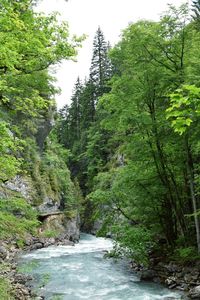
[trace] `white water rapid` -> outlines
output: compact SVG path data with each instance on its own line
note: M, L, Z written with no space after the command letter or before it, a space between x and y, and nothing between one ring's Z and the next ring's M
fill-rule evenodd
M82 234L80 242L74 246L53 246L28 253L22 257L21 266L34 276L34 287L39 295L43 295L48 300L79 300L83 299L92 300L149 300L180 299L180 295L157 284L153 283L141 282L135 273L131 271L125 263L121 261L116 262L115 260L109 258L105 259L104 257L105 251L112 250L112 240L101 238L97 238L91 235Z

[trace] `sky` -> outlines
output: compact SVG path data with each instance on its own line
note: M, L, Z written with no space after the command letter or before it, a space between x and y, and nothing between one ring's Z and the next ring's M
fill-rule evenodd
M155 20L159 20L160 15L165 11L166 11L169 3L178 6L187 1L181 0L67 0L40 0L36 11L47 13L48 14L54 11L59 11L61 19L67 21L69 24L69 30L71 35L75 34L78 35L87 34L87 39L83 42L77 58L77 62L67 61L62 62L56 69L57 86L61 88L61 95L56 96L56 100L58 109L69 103L74 85L78 76L83 80L88 76L92 55L93 43L93 39L99 25L102 30L106 40L110 42L112 46L119 41L122 30L126 28L129 24L142 19Z

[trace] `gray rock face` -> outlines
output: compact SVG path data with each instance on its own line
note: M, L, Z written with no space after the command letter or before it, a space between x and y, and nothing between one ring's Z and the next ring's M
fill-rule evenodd
M51 214L51 213L59 211L60 203L61 202L57 202L52 199L48 197L46 197L41 205L38 206L37 209L39 213Z
M74 242L78 242L80 235L80 218L77 214L77 216L71 219L66 220L65 222L65 226L69 240L73 241Z
M195 287L189 291L189 295L191 299L200 299L200 285Z
M7 189L12 191L19 192L29 203L31 200L31 196L33 188L31 185L31 183L28 179L28 178L29 177L25 178L21 176L18 175L13 178L13 179L9 181L2 185Z
M47 215L43 223L43 224L42 228L44 232L45 230L50 231L52 230L57 232L59 236L56 236L62 240L69 240L75 242L79 241L80 233L80 219L78 215L73 218L70 218L66 217L64 213L62 214L63 213L59 214L53 214Z

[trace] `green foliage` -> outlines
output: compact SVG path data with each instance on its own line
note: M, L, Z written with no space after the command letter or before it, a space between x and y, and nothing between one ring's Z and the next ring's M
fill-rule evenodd
M83 85L78 78L74 88L70 107L66 106L60 113L60 117L59 124L57 129L59 140L66 148L70 149L72 156L69 163L73 178L78 178L81 187L84 195L85 195L87 191L91 189L92 181L90 184L89 182L92 176L96 175L97 172L102 164L101 162L107 154L106 151L101 151L100 144L104 143L104 139L106 139L106 135L103 131L101 135L98 134L99 124L96 112L96 106L99 100L99 97L103 95L103 93L110 90L108 82L112 74L112 65L108 54L109 46L106 42L103 33L99 27L94 37L93 48L93 53L90 70L90 75ZM97 149L91 148L91 138L96 130L99 144ZM95 151L96 159L93 157L95 161L91 162L92 157L89 153L90 150ZM98 161L95 169L93 168L96 161Z
M48 238L54 238L58 236L60 234L55 230L46 230L42 232L42 236Z
M0 183L9 179L15 176L19 170L20 164L20 160L17 156L17 151L21 150L20 144L18 139L14 137L12 132L10 131L7 123L2 121L0 123L0 134L1 138L0 151Z
M111 50L110 55L116 73L110 81L110 92L103 95L98 101L97 110L98 122L89 131L86 155L87 159L87 183L92 190L86 198L96 207L92 217L101 220L103 224L100 233L112 232L113 225L119 226L120 238L122 245L119 252L135 255L137 259L151 247L150 240L159 236L166 238L168 249L175 249L177 237L181 235L182 247L194 245L195 235L193 221L185 216L193 212L191 203L198 190L197 186L199 182L199 170L198 166L199 156L198 138L199 134L198 114L199 88L200 77L199 68L199 54L200 36L190 21L188 6L183 4L179 9L171 5L168 10L161 18L159 22L155 22L143 20L130 25L124 30L121 41ZM191 194L191 182L195 177L195 188ZM188 133L182 136L174 134L174 129L180 133ZM168 116L167 121L165 115L166 109ZM148 260L145 255L144 261Z
M14 300L13 288L11 284L8 280L1 277L0 278L0 294L2 299L7 300Z
M77 203L79 202L78 187L75 187L70 177L70 173L68 169L67 164L70 154L69 150L65 149L63 146L58 143L56 135L54 129L49 136L46 141L45 148L42 154L43 155L39 154L38 148L33 140L27 139L26 148L25 161L23 165L23 168L28 171L31 176L34 187L35 193L31 196L35 199L34 203L36 206L41 204L43 200L47 197L55 201L60 201L69 209L76 209L79 204Z
M71 210L67 207L65 211L65 214L68 219L72 219L76 217L77 215L77 210Z
M173 259L179 262L185 263L193 261L199 260L200 256L199 256L195 247L189 246L191 247L187 247L183 248L184 247L178 248L176 249L171 257Z
M44 274L42 274L42 279L40 285L40 287L45 287L43 286L47 285L50 280L50 274L46 273Z
M16 238L20 247L23 246L23 239L27 233L34 233L39 223L37 219L37 215L35 210L31 206L31 205L26 202L26 200L18 198L11 199L1 199L0 202L0 239Z
M148 253L149 249L153 246L152 237L151 233L145 228L141 226L131 226L130 224L124 223L115 225L112 229L112 230L114 234L114 238L116 242L114 248L114 255L117 255L118 257L123 256L133 259L139 263L146 265L148 264Z
M170 107L166 109L167 115L167 119L172 119L171 123L173 128L175 132L179 133L181 135L187 131L188 127L190 127L192 122L196 123L198 120L199 115L200 117L200 88L199 88L194 85L183 85L182 88L177 89L175 93L171 94L170 95Z
M1 139L0 148L0 188L2 192L0 203L0 240L5 239L9 242L14 240L19 248L23 248L25 239L29 234L34 235L39 224L36 211L31 207L41 205L47 197L53 201L61 203L61 210L67 207L71 210L78 209L75 187L71 180L67 164L69 156L69 151L65 149L58 143L54 133L46 139L53 126L54 117L56 113L55 96L59 91L55 86L55 77L49 71L49 67L55 66L65 59L74 59L84 37L70 37L68 24L61 21L55 12L47 16L40 13L36 13L33 7L37 1L33 0L12 1L8 0L0 0L0 135ZM18 192L13 192L6 182L12 180L17 174L26 179L29 194L27 202ZM3 299L12 299L5 281L5 289L3 290L0 282L0 294ZM47 237L54 237L58 233L54 231L45 232Z
M55 108L54 100L54 96L57 90L53 85L55 80L47 71L49 67L58 63L65 59L73 59L77 53L77 49L80 45L82 38L74 38L70 40L68 26L67 22L59 22L56 13L46 16L34 12L30 1L23 0L19 3L7 1L3 1L0 16L0 54L0 73L1 77L0 84L0 99L1 109L7 112L12 119L12 123L20 125L20 132L27 136L32 136L36 133L42 117L45 120L50 108Z
M61 295L55 295L51 297L51 300L62 300L63 298L63 296Z
M34 269L36 269L37 268L39 264L38 260L32 260L29 262L27 262L17 267L18 274L19 273L32 273Z

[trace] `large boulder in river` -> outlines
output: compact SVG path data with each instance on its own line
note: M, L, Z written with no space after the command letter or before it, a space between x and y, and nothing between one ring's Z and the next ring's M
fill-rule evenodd
M197 286L193 288L189 291L189 295L191 299L200 299L200 285Z
M145 269L141 271L140 275L140 279L146 281L152 281L156 276L156 272L153 270L147 269L146 271Z

